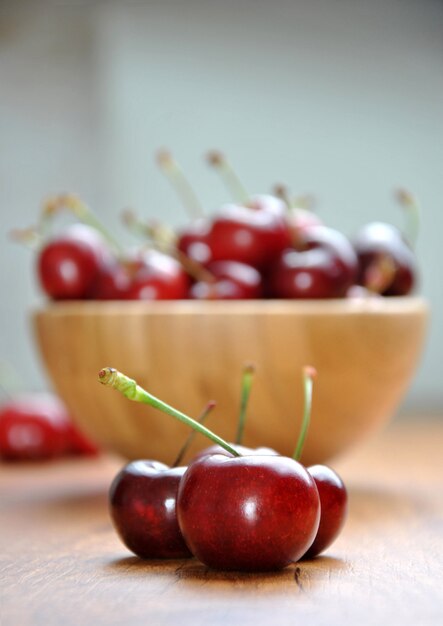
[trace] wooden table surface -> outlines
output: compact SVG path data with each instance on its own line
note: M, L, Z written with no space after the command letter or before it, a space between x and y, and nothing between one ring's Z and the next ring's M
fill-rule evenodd
M342 535L323 557L297 564L277 573L259 575L213 572L194 560L144 562L131 555L120 543L111 527L107 510L107 489L122 461L106 456L96 460L71 460L40 465L1 465L0 473L0 626L109 624L180 625L304 625L422 625L443 623L443 419L422 419L395 421L386 431L335 464L348 485L350 496L350 515Z

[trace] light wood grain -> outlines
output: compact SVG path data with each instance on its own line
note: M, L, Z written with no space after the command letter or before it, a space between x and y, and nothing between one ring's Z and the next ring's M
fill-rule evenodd
M279 573L261 575L212 572L194 560L143 562L132 556L120 543L109 524L106 495L109 484L120 463L111 457L90 461L71 461L42 465L3 465L0 469L0 613L2 626L139 625L167 626L286 625L291 624L341 626L394 625L435 626L443 624L443 466L441 460L443 419L399 422L337 465L348 486L350 494L350 514L342 535L322 558L296 564Z
M131 403L115 392L97 385L97 374L102 367L111 366L121 370L168 403L193 416L197 416L208 400L216 400L218 404L209 425L229 441L234 437L239 403L241 370L246 361L253 361L257 367L245 437L245 444L270 446L285 454L292 454L302 412L301 367L308 364L317 367L318 373L314 396L312 422L303 460L313 463L332 457L362 440L391 418L413 375L423 345L427 318L427 304L419 298L328 301L197 302L58 303L34 314L34 321L37 341L45 364L57 389L84 430L110 449L132 458L155 456L170 463L187 433L186 427L152 409ZM192 452L208 443L197 437Z

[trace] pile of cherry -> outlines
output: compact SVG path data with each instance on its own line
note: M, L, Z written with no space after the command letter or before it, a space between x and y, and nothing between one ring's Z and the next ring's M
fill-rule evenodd
M131 212L125 212L125 220L134 232L144 237L144 244L131 251L122 248L85 204L73 195L63 195L52 199L45 205L40 226L33 234L37 247L37 270L40 284L47 297L55 300L78 299L116 300L231 299L287 298L291 299L324 298L341 298L356 295L400 296L410 293L416 281L416 262L412 246L414 236L405 237L399 229L389 223L375 222L365 225L351 241L342 233L323 224L317 215L303 205L303 199L291 199L282 187L276 188L274 195L248 195L224 156L217 153L210 155L210 163L219 171L236 200L223 206L211 216L206 215L175 160L167 153L161 153L158 161L193 216L186 226L176 231L161 223L144 223ZM79 222L64 227L60 232L52 233L48 225L61 209L68 209ZM408 192L399 192L398 198L413 224L417 214L415 200Z
M285 457L268 448L251 449L238 444L228 444L201 423L211 407L207 407L200 419L196 421L151 395L134 381L115 369L105 368L99 372L99 381L118 390L131 400L148 404L180 420L211 439L215 444L195 456L186 467L179 466L182 454L171 467L153 460L139 460L128 463L115 477L109 492L111 519L122 541L132 552L144 559L158 559L195 557L211 569L246 571L267 571L281 569L303 558L313 558L328 548L341 531L347 512L347 493L341 478L328 466L316 465L306 468L299 461L310 417L314 368L306 367L303 371L305 407L301 431L293 458ZM245 370L242 397L246 398L250 371ZM240 421L244 420L246 401L242 401Z

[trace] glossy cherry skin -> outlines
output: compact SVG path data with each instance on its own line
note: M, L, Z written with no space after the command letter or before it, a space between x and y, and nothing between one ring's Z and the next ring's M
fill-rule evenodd
M179 484L186 469L185 467L169 468L161 462L147 460L137 460L126 465L117 475L112 482L109 493L109 507L112 521L123 543L135 554L144 559L190 558L191 554L184 540L178 525L176 513L176 500Z
M229 260L241 262L252 266L258 269L262 269L278 256L280 252L290 245L290 233L284 217L271 211L259 210L238 205L231 204L223 206L214 218L210 232L208 241L211 252L212 260L216 261L223 260Z
M340 533L344 524L347 515L348 501L347 490L342 480L337 473L327 466L321 465L315 465L307 468L308 472L313 478L315 482L319 493L321 509L320 522L314 541L305 554L305 558L313 558L321 553L330 546Z
M358 263L357 258L352 246L345 236L335 230L322 226L315 226L303 232L303 250L286 249L272 268L268 277L268 288L271 296L279 298L309 299L334 298L344 297L348 289L355 281L357 273Z
M392 261L395 269L395 274L391 284L384 290L382 295L390 296L401 295L406 295L412 291L416 281L417 271L415 254L403 237L401 232L394 226L383 222L374 222L366 225L358 232L353 241L359 260L359 283L365 286L365 278L368 268L382 258L386 257Z
M70 450L71 443L69 432L71 422L65 407L57 397L47 393L30 393L19 395L5 402L0 409L0 456L7 460L44 460L59 457Z
M205 300L218 299L224 300L241 299L257 299L263 296L263 283L261 274L253 267L245 264L233 261L216 261L208 264L207 269L217 279L213 282L203 281L198 281L191 286L189 294L191 299L201 299Z
M187 299L190 282L190 278L183 268L180 263L173 258L165 254L152 250L144 256L144 262L141 267L137 272L126 294L126 299L143 300L164 300Z
M279 456L248 456L231 458L221 455L213 455L199 459L189 466L180 483L177 501L177 511L180 528L193 554L210 568L225 570L252 571L278 570L299 559L312 543L318 528L320 513L319 495L313 479L302 465L291 459Z
M97 231L83 224L73 224L46 244L38 254L37 265L38 278L44 292L51 298L56 300L75 299L87 299L93 296L94 289L103 264L110 259L110 253L104 241Z

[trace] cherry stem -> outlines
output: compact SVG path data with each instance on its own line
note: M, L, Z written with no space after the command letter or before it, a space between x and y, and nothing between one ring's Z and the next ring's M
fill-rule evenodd
M109 232L92 210L79 198L72 194L61 194L57 196L49 199L44 204L40 221L40 226L39 230L43 236L47 235L49 225L52 221L55 215L63 209L69 210L79 221L90 226L100 233L108 243L117 255L122 256L124 251L119 243Z
M244 205L248 205L250 201L250 196L245 187L230 163L222 153L218 151L212 151L208 153L207 158L208 163L220 174L227 189L234 199Z
M160 400L138 385L135 380L128 377L114 368L107 367L100 370L98 377L100 382L105 385L112 387L120 392L127 398L132 401L146 404L163 412L173 417L189 426L212 441L212 442L221 446L228 452L234 456L241 456L238 452L223 439L192 418L183 413Z
M255 368L254 364L248 363L244 365L241 386L241 397L237 431L236 438L236 444L241 444L243 440L247 409L252 385L255 372Z
M191 218L198 218L204 216L204 211L196 193L186 177L183 171L177 162L168 150L162 150L157 153L157 163L162 171L165 175L176 192L186 210Z
M197 434L196 430L192 430L185 441L176 458L172 466L174 468L180 465L181 462ZM203 410L199 417L197 419L198 424L204 424L208 416L216 405L216 401L210 401Z
M304 395L304 408L301 428L293 457L296 461L300 460L309 426L311 415L312 403L313 381L317 374L315 368L311 366L305 366L302 371L302 375Z
M404 189L399 189L396 193L397 200L405 211L406 217L406 223L405 227L407 239L413 249L415 248L418 238L421 220L420 213L420 204L413 194Z

